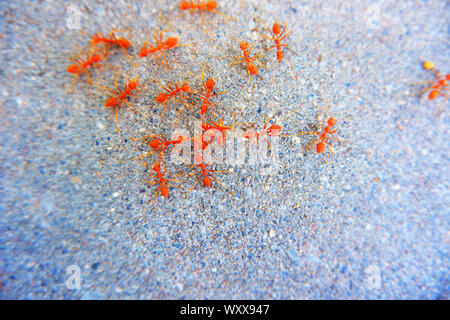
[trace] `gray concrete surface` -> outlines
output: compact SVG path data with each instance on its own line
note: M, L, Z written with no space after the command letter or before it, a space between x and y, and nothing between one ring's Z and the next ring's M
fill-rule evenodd
M442 100L430 102L418 93L434 75L421 67L422 62L431 59L442 72L449 72L448 1L423 1L219 1L219 11L238 20L228 21L219 15L205 14L209 34L205 33L198 14L179 13L177 1L121 1L2 1L0 28L1 177L0 182L0 299L339 299L448 299L449 271L449 127L448 102L440 113L436 112ZM262 176L258 166L235 167L231 173L217 175L236 195L216 186L210 190L198 187L184 199L178 190L172 190L168 200L159 199L157 209L153 212L153 187L144 183L148 178L140 162L127 160L143 152L143 146L129 139L149 131L170 134L177 111L173 106L162 123L159 118L162 109L152 101L159 90L151 81L135 100L139 115L126 108L120 111L119 133L115 133L114 114L102 106L107 95L91 86L88 95L83 76L71 96L67 94L72 79L65 71L70 55L86 44L89 35L98 31L107 32L113 28L132 27L131 40L140 46L158 28L165 28L182 43L197 43L196 47L175 49L168 57L172 70L150 58L140 61L135 71L143 79L184 80L187 72L194 87L199 88L203 61L214 71L218 91L229 91L216 99L217 113L229 123L233 110L239 122L253 123L260 128L269 115L282 116L296 110L281 122L286 133L305 130L332 115L337 119L336 152L326 166L323 157L303 149L309 137L283 138L280 150L281 169L276 175ZM264 53L265 41L254 28L264 33L262 23L252 21L255 17L270 25L275 21L285 22L291 31L284 62L277 64L274 51L269 51L251 93L244 68L227 66L240 51L232 37L256 42L255 52ZM67 288L68 266L79 266L81 273L81 289ZM98 83L110 86L113 78L110 66L91 75ZM119 50L108 61L128 73L130 66ZM71 30L73 15L70 4L81 10L80 30ZM196 116L183 111L179 127L189 128ZM169 173L188 172L186 165L168 166Z

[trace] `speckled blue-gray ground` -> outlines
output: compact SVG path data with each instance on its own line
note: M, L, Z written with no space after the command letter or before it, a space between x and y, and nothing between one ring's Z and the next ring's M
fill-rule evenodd
M107 298L185 299L352 299L427 299L448 298L449 272L449 133L448 104L438 113L439 101L430 102L418 94L426 81L434 79L432 73L421 68L424 60L431 60L443 72L449 72L448 1L220 1L218 10L238 21L229 21L220 15L205 14L207 35L198 14L179 13L177 1L19 1L2 1L0 21L1 180L0 207L0 298L95 299ZM236 195L216 185L211 189L197 187L186 198L176 189L153 210L154 187L144 184L148 178L141 162L127 160L145 151L143 146L129 139L149 132L169 133L172 129L178 106L170 106L166 119L160 122L161 107L153 101L160 89L150 81L135 99L139 115L124 107L119 114L119 133L115 134L114 114L102 106L107 94L87 85L84 76L80 78L72 95L67 95L72 79L65 71L71 54L79 51L95 31L109 32L113 28L132 28L131 39L139 46L151 37L155 28L167 29L167 35L197 46L178 48L167 55L172 70L152 57L139 61L135 73L165 81L189 80L199 90L201 66L205 62L216 78L218 91L229 91L215 99L217 114L229 123L233 110L239 122L261 126L269 115L282 116L296 110L281 121L286 133L309 129L330 115L336 117L335 153L326 165L323 157L303 148L312 137L283 138L280 150L281 169L274 175L261 175L258 166L233 167L233 173L217 175ZM291 32L283 63L277 63L274 50L266 54L252 93L244 67L228 67L240 50L232 37L256 43L255 52L262 54L269 43L261 36L275 20L286 24ZM82 284L79 290L66 287L68 265L80 266ZM110 86L114 80L111 65L91 74L97 83ZM108 60L126 74L131 67L119 49ZM81 11L80 30L72 30L72 6ZM196 116L184 111L178 127L188 128ZM186 165L168 166L170 174L189 171ZM380 278L373 280L373 270L379 271Z

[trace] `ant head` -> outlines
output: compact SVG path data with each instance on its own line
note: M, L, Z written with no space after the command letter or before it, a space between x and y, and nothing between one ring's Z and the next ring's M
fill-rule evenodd
M185 10L189 9L189 3L186 1L182 1L180 4L180 8L181 10Z
M211 180L210 178L206 176L205 178L204 176L203 182L204 186L209 187L207 188L211 187Z
M273 25L273 26L272 30L275 35L278 35L281 31L280 25L276 22Z
M132 90L136 89L136 88L138 85L139 84L137 80L133 79L131 80L130 80L128 84L128 88Z
M91 58L92 62L96 63L97 62L101 61L102 60L102 56L98 54L94 54Z
M318 154L322 153L324 151L325 147L325 143L323 142L319 142L316 146L316 150Z
M105 103L105 107L114 107L116 106L118 101L117 102L117 98L113 97L111 97L107 99Z
M165 43L168 47L172 47L176 46L178 42L178 38L174 37L171 37L166 39Z
M159 149L161 147L163 143L159 140L158 139L154 139L152 140L147 144L153 149Z
M161 190L161 195L166 198L167 198L169 194L169 190L167 186L166 185L162 185Z
M99 39L101 39L100 35L96 34L92 37L92 41L91 39L92 44L94 44L94 45L99 43L101 40Z
M433 62L429 61L425 61L427 62L424 62L423 67L428 70L431 69L435 68L434 67L434 66Z
M450 81L450 74L447 74L445 78L446 78L446 80Z
M334 126L335 124L335 119L332 117L330 117L327 122L329 126Z
M207 10L212 10L216 9L217 5L217 2L215 1L207 1L206 6Z
M153 169L155 172L159 172L161 170L159 162L155 162L153 165Z
M189 92L191 91L191 87L187 84L182 84L181 89L183 92Z
M209 78L206 82L206 89L210 91L213 90L213 89L215 85L215 83L216 83L214 78Z
M125 49L130 47L131 45L130 41L127 41L129 40L123 38L119 38L118 41L117 41L120 47L125 48Z
M249 68L250 72L254 75L258 75L258 70L256 66L256 65L253 64L249 66Z
M147 48L143 47L143 49L142 47L139 53L140 58L147 56L148 54Z
M180 141L180 143L184 142L189 140L189 138L181 135L178 137L178 141Z
M240 44L240 49L243 50L247 50L248 46L249 45L245 42L238 43Z
M66 71L69 73L76 74L74 73L79 73L80 69L80 67L76 65L71 65L67 67Z
M282 128L280 125L273 125L269 127L267 131L269 132L267 133L273 134L277 134L281 132Z
M160 103L165 102L167 99L167 94L163 93L161 93L156 97L156 101Z

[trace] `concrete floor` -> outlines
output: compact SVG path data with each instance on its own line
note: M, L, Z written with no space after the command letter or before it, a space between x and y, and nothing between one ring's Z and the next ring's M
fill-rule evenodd
M429 101L418 93L435 75L421 67L424 60L432 60L441 72L449 71L448 1L318 1L219 1L219 11L237 20L232 22L217 14L205 13L206 34L199 15L178 10L178 1L43 1L3 1L0 18L0 132L1 145L0 196L0 299L447 299L449 295L449 125L448 103L438 110L443 100ZM308 135L282 138L279 146L280 170L264 175L261 165L217 166L233 172L216 175L235 195L214 183L211 190L198 186L184 198L182 190L172 189L168 199L159 198L154 211L154 187L144 182L150 179L142 161L128 161L146 150L144 145L130 139L149 132L170 135L179 106L169 103L166 117L160 122L162 108L154 100L160 90L150 79L184 81L187 76L194 89L201 89L201 64L205 63L216 79L216 90L228 92L215 98L217 115L230 124L234 111L240 128L251 122L261 129L268 116L280 119L284 134L310 130L334 116L337 131L331 138L336 151L325 165L324 157L304 148L312 138ZM145 40L151 40L155 28L168 29L166 35L179 37L180 44L197 44L168 51L167 58L172 69L151 57L138 60L134 70L120 50L113 50L107 66L91 74L96 84L112 86L114 65L124 73L140 74L145 86L132 100L139 114L121 107L117 134L113 111L102 106L108 95L100 89L86 86L85 76L80 78L72 94L68 95L72 78L66 71L70 55L84 47L93 32L108 32L113 28L132 28L130 37L138 49ZM256 43L254 52L265 55L259 77L253 77L253 93L243 66L228 66L241 51L232 37ZM285 23L290 31L282 64L277 63L274 51L263 50L270 43L261 36L274 21ZM197 115L183 110L178 127L191 130ZM168 173L192 172L185 164L167 164ZM80 271L80 289L70 286L71 270ZM195 180L192 176L183 185L188 188Z

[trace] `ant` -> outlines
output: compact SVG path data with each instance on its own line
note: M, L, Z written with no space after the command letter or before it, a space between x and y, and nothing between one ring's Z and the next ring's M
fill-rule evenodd
M320 137L313 143L317 142L316 146L316 150L318 154L321 154L325 149L327 143L330 147L330 150L328 155L325 160L325 163L327 163L327 160L333 152L333 148L331 144L329 143L327 135L336 133L336 129L332 129L335 125L335 120L332 116L327 120L327 124L326 126L323 130L323 132L315 131L303 132L299 132L299 135L308 134L312 134L317 135Z
M214 137L216 133L218 130L221 134L218 139L219 146L223 146L225 142L226 135L226 131L229 130L234 130L235 124L235 115L233 112L233 121L231 126L225 126L223 122L223 119L218 119L218 121L216 122L211 121L202 124L202 129L205 130L205 133L202 137L202 148L203 150L212 142ZM210 130L214 130L212 134L208 134L209 129ZM204 139L204 137L209 138L209 140L207 143Z
M189 46L187 45L178 45L178 38L174 37L169 37L164 42L162 38L163 32L164 31L160 31L159 35L159 39L158 37L158 33L156 30L154 36L155 42L155 46L152 45L147 42L144 42L144 47L142 48L141 49L139 54L140 58L146 57L147 56L151 53L157 55L157 52L160 52L169 68L171 68L167 60L163 50L168 50L176 47Z
M190 10L191 13L194 13L196 9L197 10L199 11L201 17L202 23L205 27L206 33L208 33L207 28L206 30L205 22L203 14L203 11L215 13L219 14L225 18L229 20L235 20L216 10L217 6L218 5L216 1L210 1L212 0L204 1L198 0L197 3L193 3L195 2L191 0L189 1L185 0L181 2L179 6L180 10Z
M240 42L237 40L233 38L234 40L238 42L243 53L243 55L235 58L236 61L231 64L230 63L230 67L244 62L247 63L247 71L249 76L250 82L250 86L252 82L251 77L251 75L258 75L258 69L256 65L254 63L255 61L260 63L259 59L257 58L262 58L261 56L256 54L252 57L251 58L250 54L253 48L252 47L249 43L245 42Z
M104 35L103 33L99 32L94 35L91 40L91 46L96 47L101 43L105 44L106 48L106 53L105 57L108 57L110 48L112 46L119 46L123 51L125 55L129 58L128 54L127 53L127 49L131 47L131 43L130 41L126 39L121 37L117 37L115 33L119 30L114 30L109 33L109 36Z
M209 100L213 97L219 95L224 94L228 91L212 94L212 93L214 89L216 82L214 78L209 78L205 83L204 78L204 68L205 66L203 64L201 78L204 91L199 95L202 100L200 107L199 106L201 115L204 115L211 106L212 108L213 116L215 119L215 111L214 107L215 107L214 103Z
M170 179L163 178L166 172L166 165L164 162L164 169L161 173L161 167L159 162L155 162L152 167L152 168L155 173L155 174L150 175L154 178L158 180L154 181L147 181L146 183L153 185L159 184L155 192L155 197L154 204L156 205L157 198L158 196L158 191L163 197L167 198L169 194L169 187L178 188L183 188L179 186L169 185L168 183L169 181L174 182L181 182L180 180ZM155 210L156 206L154 209Z
M196 164L196 166L200 169L196 172L194 173L182 174L178 174L181 175L190 175L188 176L200 174L196 181L186 193L185 196L191 191L192 191L196 184L203 178L202 182L205 187L210 188L212 184L212 182L211 178L221 185L223 187L229 191L233 195L235 194L227 187L215 177L210 173L215 172L230 172L227 170L214 170L208 169L206 168L210 165L204 163L202 158L201 164Z
M149 135L139 138L135 138L131 140L144 140L149 138L153 138L147 143L147 145L154 150L151 150L151 151L131 159L132 160L134 160L142 158L147 156L153 153L159 151L159 155L160 159L162 158L165 152L169 147L171 145L175 145L180 144L186 141L188 138L185 137L180 135L177 139L172 140L168 140L161 135L157 135L149 134Z
M281 126L277 124L280 120L277 121L268 127L267 127L271 119L272 118L268 118L268 119L264 125L263 129L259 132L258 132L254 129L254 125L253 125L242 135L246 139L251 140L256 137L256 144L257 142L258 144L260 136L264 138L268 144L271 150L272 150L271 145L267 137L272 136L278 136L282 129L282 127Z
M272 47L277 49L277 56L278 62L282 63L281 62L284 56L282 49L283 46L288 47L288 45L286 44L282 44L281 41L285 39L289 34L289 32L285 33L287 29L284 25L282 32L280 26L276 21L273 25L272 30L269 29L270 32L273 40L274 40L275 44L265 50L269 51Z
M75 63L68 66L66 70L69 73L73 74L73 78L72 87L68 94L72 93L78 77L83 71L87 75L89 84L93 84L89 73L88 68L99 68L100 66L98 63L104 58L100 54L96 53L89 55L89 53L86 53L86 59L84 60L81 58L81 54L75 58L71 56L71 60Z
M182 93L191 93L192 89L186 82L175 82L170 84L166 87L162 86L159 81L155 79L154 81L164 90L166 91L159 94L155 99L158 102L163 104L163 112L161 116L161 120L163 119L166 109L166 102L172 98L177 102L182 103L186 106L185 99L182 95ZM177 101L177 97L184 101L182 102L178 100ZM178 119L181 112L181 108L178 114Z
M430 100L434 100L436 98L440 95L444 97L444 103L440 106L444 105L448 98L446 91L448 91L448 85L447 81L450 81L450 74L443 76L440 72L435 69L434 64L430 61L426 61L423 65L423 67L427 70L432 70L436 76L437 78L435 84L434 84L430 87L423 90L421 91L423 92L427 92L425 91L431 90L428 95L428 99Z
M117 75L115 72L115 83L114 85L117 89L117 91L101 86L96 86L113 94L113 96L109 97L105 102L105 107L114 108L115 110L115 119L116 125L118 122L118 110L121 104L124 103L128 105L136 114L138 113L134 107L128 102L128 98L132 95L139 85L138 78L139 80L139 76L128 81L122 90L117 83ZM127 79L128 78L126 75L122 74L123 77Z

